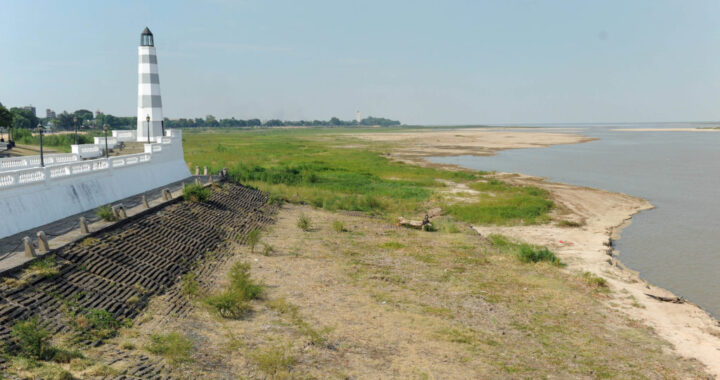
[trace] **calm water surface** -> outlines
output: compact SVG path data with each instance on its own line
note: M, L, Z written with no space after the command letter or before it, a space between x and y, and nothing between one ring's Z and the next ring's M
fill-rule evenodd
M616 244L622 262L629 267L640 272L641 276L652 283L689 299L710 312L717 319L720 315L720 132L629 132L613 131L614 128L656 128L693 127L693 125L643 124L644 125L576 126L573 132L601 139L597 141L539 149L521 149L501 151L498 155L490 157L461 156L455 157L432 157L433 162L454 164L473 169L523 173L547 178L553 181L599 188L629 194L647 199L657 208L634 215L632 224L622 231L622 237Z

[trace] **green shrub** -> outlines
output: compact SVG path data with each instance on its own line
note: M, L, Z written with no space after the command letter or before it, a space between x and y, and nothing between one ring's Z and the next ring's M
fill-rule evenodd
M205 297L204 301L212 310L223 318L238 319L246 315L252 309L248 301L261 298L263 294L263 289L262 285L255 283L250 277L249 268L249 264L237 262L233 265L228 274L229 286L223 291L219 293Z
M151 334L149 338L150 342L145 347L146 350L151 353L162 356L170 362L174 364L190 361L190 356L193 349L193 343L186 337L176 332L172 332L167 334Z
M96 213L97 216L106 221L116 221L117 219L110 205L105 205L97 208Z
M263 249L262 254L265 256L270 256L274 251L273 247L269 244L265 243L263 243Z
M302 230L307 232L308 231L312 228L312 223L310 218L304 214L301 214L298 219L297 222L297 226Z
M565 220L560 220L557 224L558 226L563 227L567 227L572 228L581 227L582 225L581 223L573 221Z
M181 284L183 293L188 296L193 297L199 295L200 289L199 283L197 282L195 273L189 272L182 276Z
M338 220L334 220L332 226L334 231L338 233L347 232L347 230L343 222Z
M251 311L251 307L243 297L243 295L239 292L231 290L227 290L220 293L206 297L204 301L212 310L223 318L234 319L239 319L241 318Z
M609 290L607 280L594 274L590 272L584 272L582 275L583 278L588 285L598 290L605 291Z
M535 263L543 261L551 263L555 265L560 265L560 261L558 257L546 247L535 247L528 245L524 244L520 246L518 254L519 259L523 262L530 263Z
M491 234L488 238L489 242L494 246L504 252L513 254L521 261L527 263L548 262L559 267L563 265L559 258L551 251L545 247L539 247L524 243L517 243L504 236L496 234Z
M247 242L251 249L251 252L254 252L254 250L260 240L260 230L256 229L253 229L255 230L250 231L247 236Z
M212 190L209 188L202 185L196 184L186 185L183 189L183 196L185 201L194 202L205 202L209 199L212 194Z
M250 264L238 262L232 266L229 273L230 285L231 289L240 292L242 295L243 299L247 300L258 299L262 297L263 293L263 289L262 285L255 283L250 277Z
M32 359L43 360L47 360L53 357L55 351L51 345L51 334L39 320L36 316L27 320L15 323L11 331L11 335L21 355Z

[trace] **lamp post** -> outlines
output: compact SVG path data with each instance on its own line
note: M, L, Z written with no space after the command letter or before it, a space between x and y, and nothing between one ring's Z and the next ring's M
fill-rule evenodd
M149 124L151 119L149 115L146 116L147 128L147 143L150 144L150 126Z
M161 123L162 134L163 138L165 136L164 125L164 120L162 120Z
M40 159L41 167L44 167L44 163L43 144L43 128L42 124L38 124L37 128L40 136Z
M77 116L74 116L73 118L74 132L75 130L74 139L74 144L77 145L78 143L78 131L77 120L78 122Z
M106 159L109 158L109 154L108 145L107 135L109 127L106 123L103 127L104 134L105 140L105 153Z

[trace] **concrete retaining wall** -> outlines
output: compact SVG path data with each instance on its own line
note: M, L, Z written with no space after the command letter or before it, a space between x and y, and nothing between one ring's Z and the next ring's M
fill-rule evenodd
M171 135L158 144L146 144L145 153L81 161L47 167L0 172L0 237L4 237L82 212L189 177L190 173L184 160L182 146L182 139L179 131L172 131Z

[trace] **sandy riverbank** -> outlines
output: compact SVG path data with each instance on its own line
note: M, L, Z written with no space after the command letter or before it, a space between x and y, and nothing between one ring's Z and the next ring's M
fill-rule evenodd
M521 184L531 184L550 190L558 208L554 219L580 222L583 226L576 228L560 227L554 224L533 226L495 227L478 226L474 228L481 234L499 233L534 244L547 246L555 250L568 265L566 270L574 272L591 272L608 280L611 292L605 302L608 307L621 311L653 328L658 335L671 343L679 355L697 360L706 365L711 374L720 378L720 324L699 307L691 303L673 303L657 301L646 294L674 297L669 291L647 284L636 273L624 267L604 244L611 237L617 240L623 227L628 225L633 214L653 207L650 203L640 198L601 190L548 182L534 177L499 173L498 177L509 182ZM425 165L433 165L422 158L429 156L452 155L491 155L498 150L578 143L594 140L580 135L560 133L526 132L499 129L493 130L463 130L412 132L360 135L360 137L379 142L391 142L400 146L391 155L397 160Z
M570 133L558 133L538 132L532 129L504 128L478 128L476 129L466 129L431 131L415 131L384 133L355 133L350 136L377 142L383 142L392 143L397 146L393 151L393 158L405 162L425 164L423 157L433 156L478 155L483 156L494 155L496 151L508 149L529 148L539 148L562 144L573 144L592 141L597 139Z

